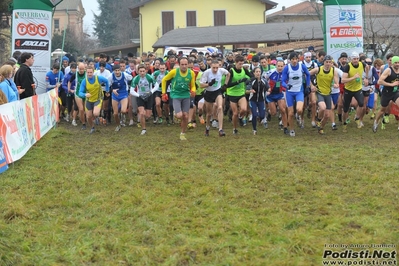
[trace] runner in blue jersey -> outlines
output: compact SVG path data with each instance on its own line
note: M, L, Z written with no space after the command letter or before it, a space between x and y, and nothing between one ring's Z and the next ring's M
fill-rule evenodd
M298 59L298 55L295 51L290 54L290 63L286 65L283 70L282 77L282 84L286 91L286 97L288 112L288 122L290 129L290 136L294 137L295 135L294 124L293 120L294 114L294 103L296 103L296 107L297 115L300 117L303 111L304 98L303 77L304 74L306 78L306 88L310 89L310 74L308 70L305 65L299 64Z
M268 71L263 73L263 77L269 82L269 88L267 92L266 101L268 104L270 115L275 116L277 112L276 104L278 106L284 130L284 134L289 134L287 127L287 120L286 103L283 91L282 82L282 73L284 66L284 61L281 59L276 62L276 69L272 69ZM267 119L265 122L267 123Z
M108 78L111 89L112 101L113 114L117 125L115 131L120 131L121 127L119 115L119 103L121 108L121 112L123 116L127 114L129 90L128 89L128 81L132 81L132 76L126 73L122 72L119 64L115 64L113 67L114 70L110 77Z

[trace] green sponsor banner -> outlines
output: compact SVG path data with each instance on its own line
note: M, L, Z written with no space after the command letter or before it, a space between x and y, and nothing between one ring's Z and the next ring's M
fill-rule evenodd
M322 0L324 6L331 5L364 5L366 1L364 0Z
M14 0L13 3L13 9L22 9L39 10L52 11L54 6L50 4L50 1L48 1L49 3L44 3L43 1L37 0L28 0L30 1L24 0Z

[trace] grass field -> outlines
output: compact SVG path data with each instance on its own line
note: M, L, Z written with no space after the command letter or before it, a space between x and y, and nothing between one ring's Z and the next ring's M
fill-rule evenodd
M399 162L398 149L399 133L393 117L385 130L373 134L371 119L365 117L366 128L357 129L353 121L348 127L348 133L327 129L323 137L308 125L304 130L298 130L295 138L284 135L277 127L277 120L273 119L268 129L259 128L258 135L253 137L250 125L239 129L239 136L233 136L231 125L226 123L226 137L219 138L213 129L209 137L203 137L203 125L187 133L187 141L180 141L178 126L149 126L147 136L139 136L140 130L136 127L125 127L119 132L114 132L115 125L105 127L101 125L93 136L62 121L56 129L51 131L5 173L0 176L0 265L322 265L322 256L326 244L399 244Z

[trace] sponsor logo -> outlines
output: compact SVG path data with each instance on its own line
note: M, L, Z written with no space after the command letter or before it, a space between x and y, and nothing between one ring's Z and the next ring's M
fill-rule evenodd
M330 37L333 38L352 37L362 37L363 35L363 31L361 26L351 26L353 27L347 26L338 26L336 27L331 27L330 30Z
M351 42L341 43L336 43L330 44L330 48L333 49L347 49L362 48L364 43L355 41L349 41Z
M27 23L29 24L22 23L18 23L17 28L17 33L21 36L23 36L27 34L31 36L34 36L39 35L43 37L44 36L46 36L48 31L46 26L43 24L39 24L37 25L33 23Z
M35 11L29 11L23 12L19 11L21 12L15 12L15 19L50 19L50 17L48 13L39 12Z
M339 10L339 21L356 21L356 11L354 10Z
M49 50L49 42L48 40L44 40L26 39L16 39L14 43L14 49L17 50Z

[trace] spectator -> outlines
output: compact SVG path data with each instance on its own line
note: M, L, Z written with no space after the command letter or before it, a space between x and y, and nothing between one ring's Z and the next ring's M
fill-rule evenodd
M20 58L21 60L21 65L18 71L16 72L14 80L17 87L19 86L24 90L20 95L20 99L22 99L30 97L36 94L35 89L35 85L32 72L30 67L33 65L34 61L34 55L31 53L26 52L22 53Z

